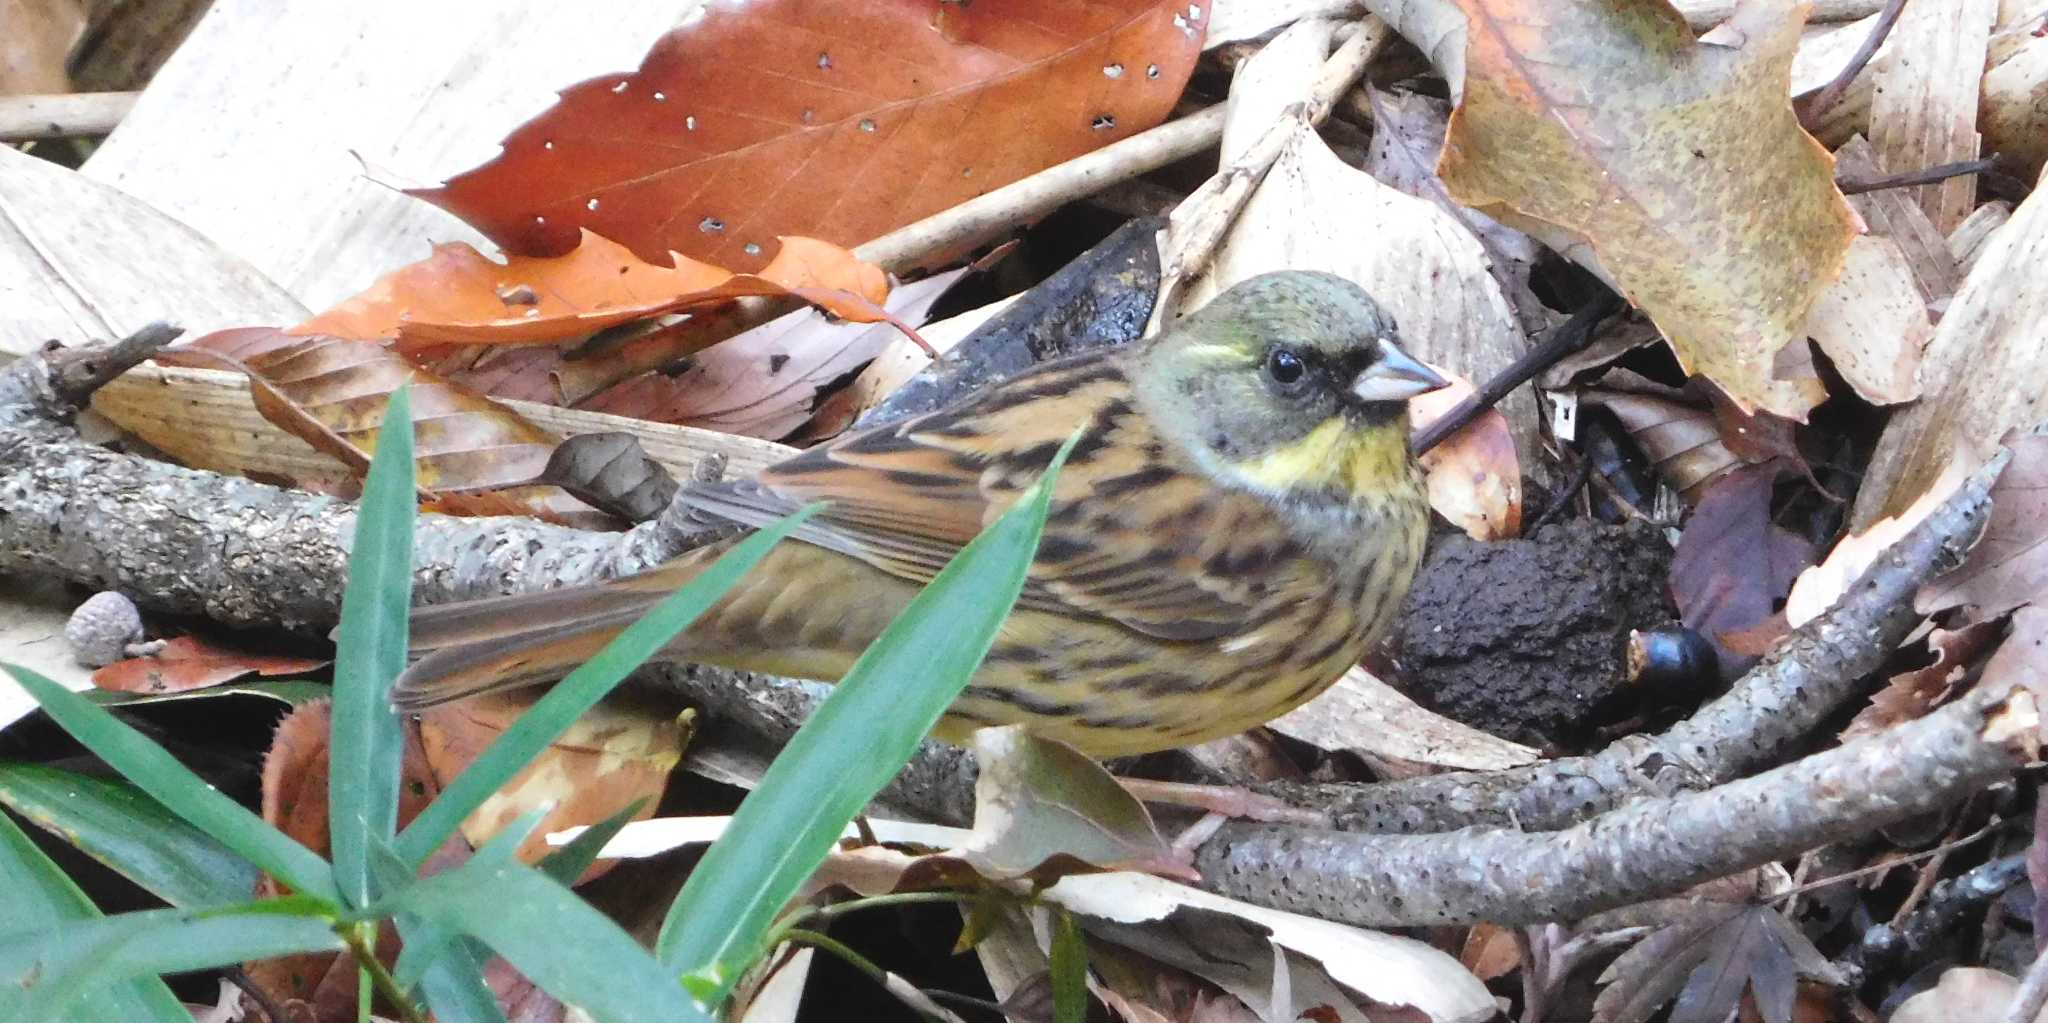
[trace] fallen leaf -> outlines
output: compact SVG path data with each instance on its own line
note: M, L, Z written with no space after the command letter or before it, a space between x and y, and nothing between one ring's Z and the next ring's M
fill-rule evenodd
M1916 720L1946 701L1965 677L1970 667L1985 653L2004 630L1997 620L1967 623L1956 629L1933 628L1925 641L1934 658L1923 667L1893 676L1884 688L1873 694L1869 706L1860 711L1838 737L1845 742L1857 737L1878 733L1904 721Z
M1951 967L1943 971L1935 986L1921 991L1898 1005L1889 1018L1889 1023L1952 1023L1963 1020L2003 1020L2019 990L2020 982L2006 973L1983 967ZM2048 1023L2048 1008L2035 1017L2036 1023Z
M694 355L688 367L676 374L646 373L600 392L579 405L588 410L770 439L786 437L810 420L827 388L874 359L903 336L891 325L855 326L832 322L814 311L799 311L738 334ZM922 325L931 308L966 270L954 270L899 287L889 296L887 310L897 320Z
M1772 493L1778 472L1775 466L1754 466L1733 471L1708 489L1682 531L1671 565L1670 589L1682 622L1716 646L1724 675L1734 677L1756 660L1731 648L1727 638L1771 619L1799 572L1812 562L1813 548L1808 541L1774 524L1770 513Z
M1696 43L1683 18L1667 6L1575 0L1458 0L1470 21L1463 102L1454 114L1439 171L1456 199L1541 239L1568 236L1558 247L1603 273L1658 324L1688 371L1710 377L1746 410L1759 407L1799 421L1824 395L1817 381L1784 381L1773 376L1777 353L1797 338L1815 297L1836 274L1859 224L1833 182L1829 155L1799 127L1787 94L1788 74L1801 20L1776 3L1744 3L1724 27L1742 46Z
M573 436L558 445L536 482L560 487L572 495L629 523L650 522L666 508L680 487L666 468L648 456L634 435L616 432Z
M2048 395L2048 346L2042 343L2042 323L2048 323L2048 275L2038 271L2048 264L2048 189L2036 188L1985 246L1927 345L1920 378L1926 397L1893 416L1881 434L1856 501L1852 524L1860 530L1879 517L1899 514L1935 482L1958 443L1995 444L2009 429L2035 426Z
M1499 770L1531 763L1540 757L1536 749L1503 739L1431 711L1361 668L1355 666L1321 695L1266 725L1275 732L1323 749L1360 751L1378 759L1389 759L1453 770Z
M1383 92L1367 84L1363 87L1373 116L1373 133L1363 169L1377 180L1403 192L1435 203L1464 223L1486 250L1491 272L1526 334L1535 337L1556 324L1561 318L1530 290L1530 276L1542 248L1530 237L1454 200L1437 171L1452 109L1447 101L1414 92Z
M1483 922L1472 927L1467 934L1460 953L1460 962L1481 980L1491 981L1514 972L1522 965L1522 957L1513 930Z
M1991 512L1981 534L1960 567L1923 587L1914 604L1922 614L1960 605L1973 605L1973 618L1994 618L2013 608L2048 598L2048 435L2026 435L2008 442L2014 456L1990 489Z
M804 237L782 238L774 259L754 274L737 274L672 253L674 267L644 263L629 249L585 229L573 250L554 257L515 256L500 264L462 242L436 245L432 256L386 275L365 291L287 332L299 335L324 335L361 340L395 338L405 350L441 344L552 344L626 323L743 297L794 295L845 318L869 323L884 317L879 305L889 292L887 275L837 246Z
M1897 246L1927 308L1946 305L1964 277L1948 240L1909 192L1899 189L1881 189L1848 196L1848 201L1868 227L1868 237L1885 238ZM1859 134L1845 141L1836 152L1836 171L1838 180L1874 180L1885 175L1869 142Z
M544 469L558 441L515 413L463 387L436 379L381 344L324 337L293 337L271 327L221 331L158 353L155 360L172 365L238 368L248 374L253 399L265 419L340 461L358 476L366 471L390 392L403 383L412 383L417 485L449 506L461 505L462 495L489 491L462 506L479 514L530 514L562 522L602 527L607 519L558 489L528 486Z
M1997 153L2030 177L2038 176L2048 162L2048 105L2041 101L2048 93L2048 37L2025 31L2016 33L2020 42L2017 49L1998 61L1982 78L1977 128L1982 132L1982 151Z
M1892 239L1864 234L1851 243L1841 275L1816 299L1806 321L1805 333L1826 353L1842 376L1866 401L1881 405L1908 401L1920 395L1919 369L1923 350L1934 329L1904 253Z
M1160 835L1144 805L1123 788L1099 763L1064 744L1031 735L1018 725L975 731L971 748L981 769L976 781L975 837L951 853L966 861L984 878L995 880L1029 878L1040 884L1086 869L1132 869L1194 877L1184 854L1175 852Z
M274 676L304 673L326 665L326 660L252 654L219 646L190 634L170 640L154 655L131 658L102 667L93 673L93 684L103 690L142 693L174 693L220 685L251 674Z
M1980 140L1976 128L1980 83L1987 65L1989 36L2000 5L1998 0L1952 0L1946 3L1906 7L1893 27L1888 52L1872 61L1873 87L1869 135L1879 165L1888 173L1902 173L1978 157ZM1965 176L1902 190L1923 208L1938 231L1946 235L1975 207L1976 179Z
M9 25L9 31L0 37L0 96L70 93L73 89L67 67L70 54L89 26L86 7L78 0L0 0L0 22Z
M1508 420L1496 409L1488 409L1417 459L1423 469L1430 507L1476 540L1496 540L1520 536L1522 507L1521 470ZM1452 384L1409 400L1408 407L1411 429L1419 433L1477 391L1469 381L1450 371L1438 369Z
M1524 339L1510 307L1488 270L1486 252L1463 224L1434 203L1402 193L1345 164L1304 121L1295 118L1293 134L1220 243L1208 273L1183 290L1181 312L1192 311L1235 283L1277 269L1323 270L1347 278L1366 290L1395 318L1405 350L1425 362L1473 380L1486 379L1508 366L1524 349ZM1497 406L1510 425L1521 465L1534 467L1536 416L1533 399L1519 387Z
M1156 125L1172 110L1201 50L1208 5L1175 0L1139 4L1068 0L933 4L908 0L867 3L758 0L709 3L699 17L658 41L635 72L603 76L563 90L559 103L509 135L498 158L418 195L453 212L514 254L557 254L572 248L582 228L596 231L657 262L673 252L725 267L756 268L777 235L802 234L852 246L1041 169Z
M522 862L533 863L546 854L548 832L600 822L638 801L645 801L635 820L651 816L682 753L683 735L676 721L628 703L609 700L584 715L463 822L460 833L477 848L522 815L545 804L553 807L517 851ZM480 697L432 708L418 718L426 765L443 785L473 763L540 695L529 689ZM609 870L612 864L600 859L582 878L587 881Z
M1766 1023L1790 1023L1800 979L1809 978L1838 986L1844 982L1837 971L1777 909L1768 905L1708 905L1701 906L1692 917L1651 934L1612 962L1599 979L1604 988L1594 1002L1594 1023L1643 1023L1668 1001L1677 1000L1669 1019L1675 1023L1719 1023L1733 1015L1745 993L1752 993Z
M1683 389L1664 386L1627 370L1613 369L1578 394L1582 405L1607 409L1652 462L1662 480L1689 503L1697 505L1710 486L1731 471L1749 462L1729 446L1721 422L1710 403L1699 401Z
M1922 521L1984 463L1989 453L1960 447L1949 460L1936 484L1898 515L1880 519L1864 529L1840 539L1821 562L1802 572L1787 597L1784 609L1790 625L1798 628L1832 607L1842 594L1890 548Z

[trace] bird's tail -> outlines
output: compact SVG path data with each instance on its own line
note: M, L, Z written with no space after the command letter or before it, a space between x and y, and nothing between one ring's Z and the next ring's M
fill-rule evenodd
M395 682L390 701L400 711L414 711L479 694L557 680L588 660L651 607L701 572L701 560L693 557L669 563L651 571L606 583L418 608L411 616L411 652L414 660Z

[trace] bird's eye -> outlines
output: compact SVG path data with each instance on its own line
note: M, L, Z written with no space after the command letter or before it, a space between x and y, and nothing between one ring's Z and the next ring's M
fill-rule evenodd
M1272 380L1283 387L1293 385L1302 380L1307 370L1306 362L1298 352L1284 347L1276 347L1270 351L1267 360L1266 371Z

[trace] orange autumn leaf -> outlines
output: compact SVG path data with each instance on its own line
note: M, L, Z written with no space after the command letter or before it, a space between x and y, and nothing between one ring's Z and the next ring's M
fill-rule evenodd
M625 247L585 229L578 246L561 256L548 257L515 256L500 264L463 242L437 245L432 256L388 274L364 291L288 332L358 339L397 338L402 348L441 344L550 344L587 335L624 323L748 296L795 296L851 321L871 322L885 318L879 304L890 291L886 274L836 245L804 237L784 237L774 258L756 274L737 273L671 253L673 268L644 262Z
M777 235L803 234L853 246L1035 172L1158 124L1170 113L1197 61L1209 21L1209 0L757 0L720 0L654 44L636 71L602 76L565 89L555 106L513 131L494 160L417 194L466 220L510 253L557 255L575 246L579 229L595 230L658 262L672 252L742 270L759 267Z
M1506 417L1496 409L1488 409L1418 459L1424 472L1429 503L1436 512L1477 540L1495 540L1519 536L1522 516L1521 471L1511 429ZM1408 404L1411 429L1417 434L1476 392L1472 383L1456 374L1435 367L1452 385L1412 398Z

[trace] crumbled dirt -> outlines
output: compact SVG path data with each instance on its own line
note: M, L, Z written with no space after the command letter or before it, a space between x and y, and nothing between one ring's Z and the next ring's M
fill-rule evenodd
M1640 522L1617 526L1576 521L1545 526L1527 539L1479 543L1461 535L1438 537L1414 586L1399 630L1396 681L1411 697L1446 715L1519 742L1569 749L1616 715L1625 684L1624 653L1630 630L1664 624L1673 617L1665 586L1672 550L1655 528Z

